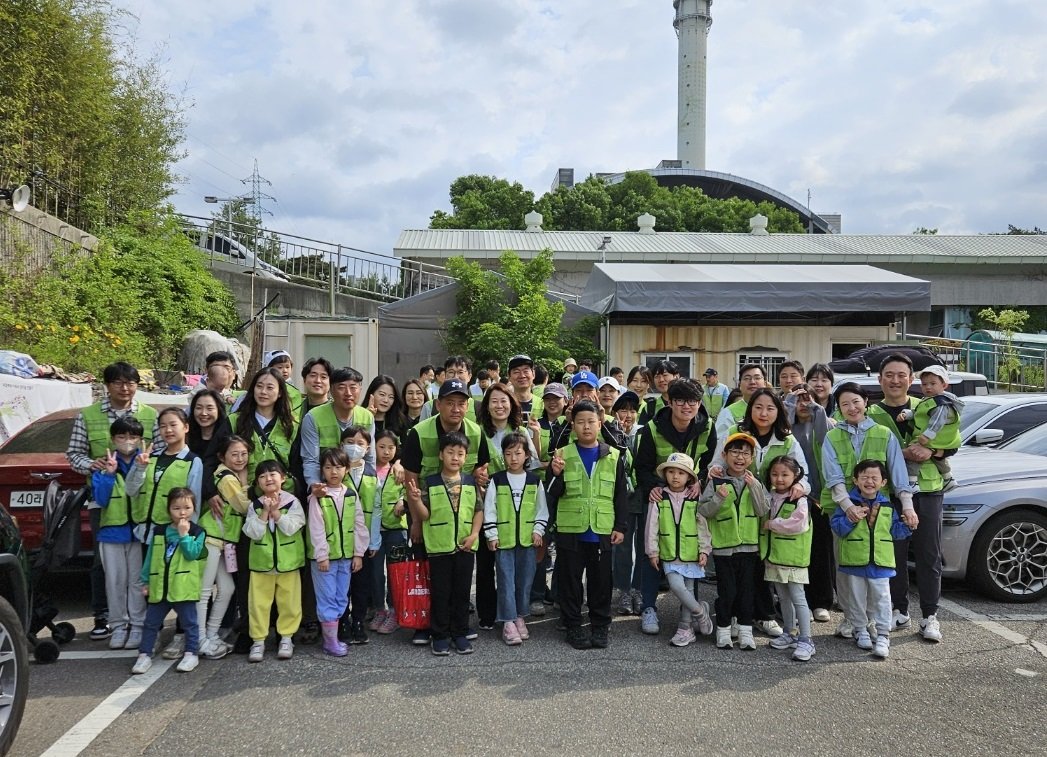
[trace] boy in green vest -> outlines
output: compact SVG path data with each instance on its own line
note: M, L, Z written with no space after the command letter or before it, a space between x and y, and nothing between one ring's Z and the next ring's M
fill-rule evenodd
M475 553L483 522L483 512L475 480L462 472L469 449L469 439L462 433L452 430L439 439L440 472L423 479L423 488L419 488L414 478L407 478L407 496L412 508L422 522L422 535L429 563L430 582L432 654L447 657L453 642L456 653L469 654L474 650L468 638L469 604Z
M943 479L943 492L948 492L956 486L952 476L950 463L947 458L955 455L961 443L960 430L960 415L964 403L949 391L949 378L946 369L938 364L926 368L919 374L924 398L916 405L915 410L907 408L900 413L897 422L913 421L913 443L933 451L930 459ZM922 462L907 459L906 466L911 485L917 483Z
M894 542L909 538L912 532L903 521L889 499L881 491L888 477L887 467L878 460L863 460L856 465L854 471L855 488L850 490L850 506L838 506L831 519L830 525L839 542L838 580L848 583L850 599L846 607L857 646L881 658L888 657L890 648L891 612L890 580L895 574L896 564ZM869 630L875 624L876 642L871 639Z
M170 524L155 526L148 544L143 565L139 577L142 595L148 599L144 630L137 659L132 669L132 674L143 674L150 669L157 637L169 612L174 610L186 635L185 652L177 667L179 672L190 672L198 666L198 629L197 604L201 595L201 583L202 559L206 560L205 543L206 534L201 527L191 521L196 507L194 494L190 489L180 487L170 491L166 500Z
M609 628L611 620L612 570L612 546L624 542L629 506L624 455L600 439L602 414L596 404L582 399L573 405L571 425L576 440L557 450L549 465L553 475L548 491L550 521L556 525L558 596L567 633L567 641L574 649L605 648L609 645ZM586 591L591 632L582 627L581 611L583 572L587 580Z

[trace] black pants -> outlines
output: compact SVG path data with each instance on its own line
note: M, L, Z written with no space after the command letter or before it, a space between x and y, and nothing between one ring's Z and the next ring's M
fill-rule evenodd
M917 493L914 497L914 507L920 523L910 539L895 542L896 574L889 582L893 608L904 614L908 614L909 596L909 577L907 564L910 542L914 553L916 578L921 613L924 618L937 613L941 590L942 560L941 545L943 500L944 496L941 492Z
M100 518L102 510L97 508L88 510L90 525L94 539L94 551L90 573L91 609L95 618L107 618L108 610L105 575L103 566L100 557L100 551L97 539L97 534L100 527Z
M495 580L495 553L487 548L482 535L480 536L481 545L476 554L476 608L478 623L485 626L494 626L497 612L497 596Z
M765 566L763 560L758 560L754 566L753 585L753 619L761 621L769 621L775 619L775 610L771 586L764 580L764 572Z
M557 591L564 623L568 629L581 627L581 608L583 593L583 572L586 580L585 590L589 609L589 620L593 629L609 627L611 620L612 572L612 554L610 548L602 548L599 542L585 542L574 539L563 539L558 542L556 569L559 573Z
M436 640L463 637L467 634L469 614L469 602L474 562L474 553L458 551L449 555L429 556L430 573L431 623L432 638Z
M373 557L363 556L362 561L362 566L361 570L353 574L350 581L351 621L356 622L363 622L366 618L367 611L371 603L373 591Z
M753 621L753 591L756 567L760 564L758 553L754 552L732 554L728 556L716 556L716 564L718 581L717 586L718 595L715 603L717 627L726 628L730 626L732 617L736 618L739 626L751 626Z
M830 609L833 604L835 571L831 530L829 524L829 517L823 513L820 507L812 507L810 514L812 525L812 536L811 559L809 570L809 582L804 589L809 607L813 609Z
M316 610L316 598L313 583L310 563L307 559L305 566L300 570L302 613L302 625L318 622Z

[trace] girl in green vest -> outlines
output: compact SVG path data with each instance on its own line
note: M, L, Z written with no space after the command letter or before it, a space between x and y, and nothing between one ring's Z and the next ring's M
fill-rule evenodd
M497 621L503 624L502 638L507 645L515 646L530 638L524 617L527 613L536 564L536 548L542 545L548 518L548 510L541 481L535 474L528 472L527 467L531 455L527 435L513 430L502 438L501 450L506 469L494 474L487 489L484 504L484 528L488 550L494 554L497 568Z
M279 659L291 659L294 647L292 637L299 627L302 618L300 569L305 565L305 541L302 531L305 524L305 513L299 501L283 487L288 475L277 460L264 460L256 466L254 485L259 494L248 509L242 532L251 541L248 553L248 567L251 573L248 597L249 632L253 641L248 658L249 662L261 662L264 656L265 640L269 632L271 611L275 600L278 615L276 625L280 638L277 655Z
M374 593L375 603L380 604L383 596L388 607L377 611L370 626L371 630L383 635L393 633L399 628L396 611L393 605L391 585L387 587L386 570L390 555L403 550L407 544L407 524L403 485L397 482L393 470L393 464L399 454L399 443L396 434L386 428L375 435L376 485L374 508L371 521L369 550L374 553Z
M196 512L196 499L193 492L182 486L169 491L166 497L167 524L152 527L139 580L142 593L148 600L144 629L137 659L132 669L132 674L143 674L150 669L157 637L169 612L174 609L181 626L188 635L185 645L185 652L176 670L189 673L198 666L197 646L198 634L197 605L201 594L200 560L204 553L205 532L191 520Z
M195 503L201 502L203 471L202 460L191 452L187 444L189 425L185 411L179 407L169 407L160 412L157 420L160 437L166 446L160 453L153 453L151 444L146 444L139 459L148 458L140 490L130 481L126 493L132 497L132 517L137 525L136 532L144 543L150 536L153 526L167 524L169 520L165 503L169 492L175 488L186 487L192 491Z
M645 540L646 553L652 567L657 571L664 571L670 589L680 602L680 615L677 630L669 643L682 648L696 641L695 629L692 625L692 616L699 633L710 636L714 629L707 602L696 600L694 593L694 580L706 577L704 569L711 551L711 539L705 518L698 513L697 498L687 496L687 490L698 481L693 461L686 453L674 452L655 470L666 482L660 502L649 504Z
M771 640L770 646L775 649L794 649L793 660L808 661L815 651L811 636L811 614L805 595L810 561L812 532L807 497L794 497L794 487L803 477L804 471L797 461L789 456L780 456L771 463L765 481L770 497L768 517L762 522L763 554L765 561L765 579L774 585L779 599L786 631ZM799 635L791 633L798 623Z
M255 374L237 411L229 416L229 421L234 434L251 442L252 452L249 464L249 478L255 480L257 467L263 460L277 460L282 468L287 472L293 440L298 426L292 412L287 387L282 375L276 368L264 368ZM295 490L295 481L288 475L284 483L285 490L292 494Z
M894 542L910 538L912 533L890 501L882 492L888 473L886 466L878 460L862 460L854 468L853 475L856 485L850 492L848 507L838 506L831 519L831 527L838 540L839 570L838 583L846 583L850 600L845 608L854 631L855 642L859 649L871 651L876 657L888 658L890 646L891 614L890 580L897 572ZM871 638L869 629L874 626L876 635L875 643Z

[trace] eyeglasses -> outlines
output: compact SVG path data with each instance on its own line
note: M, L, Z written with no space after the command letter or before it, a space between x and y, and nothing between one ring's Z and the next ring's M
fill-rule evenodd
M751 457L753 453L751 450L745 449L733 449L725 451L727 455L728 454L739 457Z
M134 387L138 385L137 381L117 380L112 382L108 385L124 389Z
M701 400L694 399L672 399L673 404L684 406L697 406Z

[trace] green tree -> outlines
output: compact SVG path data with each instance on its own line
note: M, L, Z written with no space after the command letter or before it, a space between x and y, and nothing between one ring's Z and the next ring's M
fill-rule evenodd
M991 308L985 308L978 313L978 318L991 325L1003 335L1003 348L997 362L997 381L1001 375L1005 377L1008 391L1016 381L1020 383L1022 362L1013 342L1014 335L1021 330L1029 317L1029 313L1023 310L1002 309L998 312Z
M523 229L524 217L532 208L534 203L534 194L524 189L518 182L511 184L506 180L488 176L470 175L457 178L450 186L450 198L453 214L438 210L431 217L430 228L441 229L473 228L478 229Z
M513 251L505 251L500 258L502 276L482 269L477 264L456 256L447 261L448 270L458 283L457 315L449 322L445 341L448 351L468 354L476 361L498 359L504 363L513 354L524 353L546 366L560 366L569 355L591 357L600 362L604 355L592 345L593 325L590 319L572 328L563 328L564 303L547 299L547 282L553 271L552 252L547 249L525 262Z
M916 228L912 233L914 235L938 235L938 228L929 228L920 226Z

